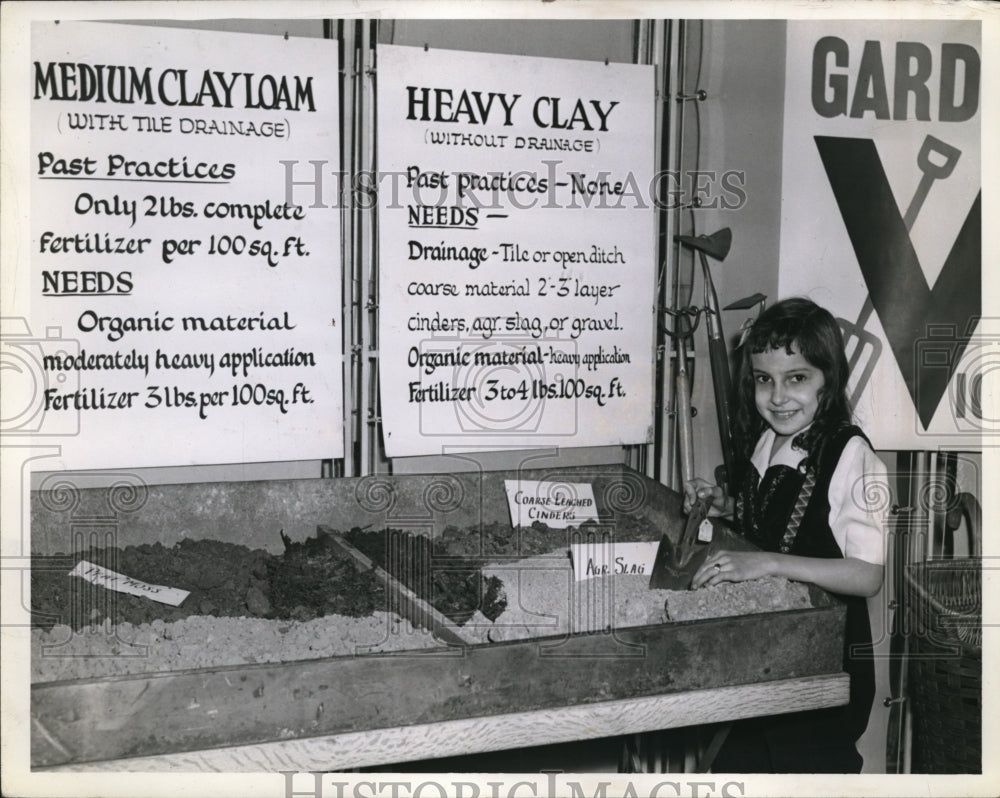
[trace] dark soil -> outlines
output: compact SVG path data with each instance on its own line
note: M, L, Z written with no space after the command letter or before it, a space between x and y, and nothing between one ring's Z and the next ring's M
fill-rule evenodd
M600 524L586 522L578 528L552 529L538 521L527 527L513 528L509 525L500 523L483 524L477 529L469 530L448 526L434 541L434 560L452 557L474 557L481 565L531 557L568 549L571 542L582 542L589 535L613 535L616 539L632 541L659 541L664 533L644 516L618 515L612 524Z
M477 609L491 621L500 615L507 606L501 581L494 576L484 577L481 571L483 560L469 557L450 557L446 560L436 557L433 544L429 538L395 529L367 532L354 528L346 536L347 541L366 555L408 588L458 624L463 624L470 619Z
M73 552L79 558L145 582L188 590L191 594L180 606L176 607L95 586L78 577L69 577L66 569L45 568L45 559L36 559L31 572L31 604L33 625L48 629L56 623L68 624L76 630L91 623L99 624L108 616L114 622L127 621L138 624L155 620L176 621L194 614L228 616L248 615L247 598L253 588L266 593L266 562L269 555L264 551L251 551L247 547L208 540L184 540L169 549L158 543L120 548L93 548L83 552Z
M95 586L78 577L70 577L66 568L45 568L45 558L37 558L31 574L32 625L47 629L60 622L77 629L109 619L114 623L144 624L159 619L169 623L194 615L308 620L329 614L365 617L384 602L382 588L371 573L360 573L350 560L331 554L313 540L291 546L285 554L278 557L262 550L211 540L184 540L168 548L159 543L117 548L96 548L77 555L82 559L144 582L187 590L191 594L177 607Z
M385 609L386 601L384 588L370 572L359 572L354 563L331 544L321 531L317 536L300 543L286 542L286 552L281 556L272 558L268 563L267 572L270 589L271 617L305 620L335 614L357 617L367 616L377 609Z

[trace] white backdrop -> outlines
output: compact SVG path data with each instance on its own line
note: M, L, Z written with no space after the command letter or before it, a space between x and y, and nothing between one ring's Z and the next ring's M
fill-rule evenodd
M783 207L779 295L808 295L843 320L859 419L878 449L978 448L985 410L978 405L978 395L994 349L992 324L981 324L980 26L979 22L789 21L783 165Z

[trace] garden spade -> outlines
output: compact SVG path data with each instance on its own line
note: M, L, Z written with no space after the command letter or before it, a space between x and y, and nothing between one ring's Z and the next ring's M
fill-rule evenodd
M731 249L732 235L730 228L723 228L710 235L691 236L677 235L673 240L698 252L703 274L705 314L708 336L708 348L721 447L725 466L725 478L721 483L731 490L729 482L734 471L731 435L731 386L730 369L719 304L708 261L709 257L719 261L723 261Z

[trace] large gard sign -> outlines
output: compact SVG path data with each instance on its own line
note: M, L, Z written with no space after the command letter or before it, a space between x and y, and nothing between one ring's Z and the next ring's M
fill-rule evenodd
M77 469L292 460L342 456L342 379L340 239L338 211L290 204L285 199L283 160L328 160L338 152L337 53L333 42L90 23L35 23L32 28L30 168L30 316L4 331L7 350L18 349L38 371L34 404L23 409L48 442L61 444L61 467Z
M651 67L385 46L379 48L378 135L379 171L379 343L382 419L388 456L435 454L454 447L490 449L643 443L652 435L655 278L655 209L652 202L654 97Z
M780 295L807 294L830 309L842 322L852 373L851 389L859 419L878 449L978 448L984 421L982 379L991 369L996 337L982 318L982 242L980 145L981 49L979 22L788 22L782 235L779 279Z

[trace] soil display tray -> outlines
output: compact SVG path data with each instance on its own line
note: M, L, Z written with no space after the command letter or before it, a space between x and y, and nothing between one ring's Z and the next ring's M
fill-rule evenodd
M282 555L214 541L182 541L170 549L159 544L87 551L85 560L151 583L162 581L191 593L179 607L94 586L63 571L35 569L32 574L32 682L427 648L435 645L485 643L813 607L808 586L771 578L692 591L652 590L646 575L621 575L576 581L566 545L580 530L553 530L540 523L521 530L499 523L476 529L447 528L437 540L395 529L365 531L355 527L344 534L322 527L306 542L285 541ZM643 517L618 520L631 539L652 539L660 532ZM415 608L399 602L399 591L408 589L420 600ZM511 562L511 551L545 552ZM418 616L433 610L440 614L432 620Z
M573 530L512 529L505 521L504 479L571 479L592 484L602 522L627 530L623 539L653 541L680 528L680 496L623 468L590 469L351 480L150 487L143 506L121 520L115 546L39 548L32 576L36 673L32 691L32 764L41 767L375 730L763 682L840 674L845 609L820 590L795 600L785 583L767 588L780 603L748 605L748 616L705 619L673 600L626 598L623 617L615 616L629 580L588 579L583 609L563 596L548 610L531 597L527 580L550 569L571 589L566 552ZM64 587L75 556L149 582L192 591L177 609L123 595L77 612ZM52 497L39 496L33 507L33 540L51 545L86 503L107 501L106 491L82 491L76 508L52 507ZM90 637L110 646L111 657L75 657L108 662L146 660L139 672L107 664L84 679L70 667L44 664L88 651ZM599 620L590 626L561 622L588 613ZM610 614L594 615L595 600L608 602L611 589ZM404 591L415 599L404 606L396 598ZM325 519L303 531L302 519ZM455 637L442 636L440 623L454 629ZM345 555L341 540L363 559ZM192 657L224 651L222 659Z

